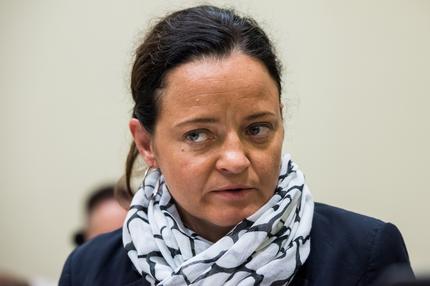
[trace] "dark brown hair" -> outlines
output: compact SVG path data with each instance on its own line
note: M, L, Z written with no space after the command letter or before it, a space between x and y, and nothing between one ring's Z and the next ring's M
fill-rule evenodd
M234 10L220 8L212 6L197 6L172 13L162 19L149 31L141 45L137 48L131 76L131 91L135 105L133 109L133 117L138 119L142 125L151 135L154 131L159 109L159 94L158 89L162 88L164 79L168 71L179 65L207 56L223 57L229 55L233 50L237 50L261 61L277 85L280 97L281 91L281 65L277 58L272 45L266 34L252 18L239 16ZM129 195L132 196L130 181L134 163L139 153L133 141L126 162L126 184Z

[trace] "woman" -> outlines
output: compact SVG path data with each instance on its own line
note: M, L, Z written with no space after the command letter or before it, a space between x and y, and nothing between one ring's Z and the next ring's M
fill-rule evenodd
M149 167L141 186L133 198L123 229L96 239L72 252L65 265L59 285L370 285L390 265L404 264L408 276L413 276L404 244L397 227L371 218L321 204L314 204L301 172L288 155L281 155L284 132L282 119L281 88L281 68L270 41L254 20L239 16L232 11L209 6L200 6L172 13L160 21L149 33L137 51L132 73L131 86L135 107L129 126L134 139L127 162L126 177L129 184L134 160L139 154Z

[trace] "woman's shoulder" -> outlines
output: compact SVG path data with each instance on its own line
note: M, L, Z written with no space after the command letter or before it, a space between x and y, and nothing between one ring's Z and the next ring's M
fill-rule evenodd
M301 276L311 281L328 281L327 285L368 285L375 281L388 267L400 265L406 269L406 275L413 278L413 273L410 266L408 255L401 233L395 225L381 221L381 220L324 204L316 203L314 213L311 235L311 251L308 260L303 268Z
M118 230L105 234L99 236L89 241L75 249L69 256L66 261L61 275L59 285L61 286L84 285L127 285L140 279L141 277L134 269L122 243L122 232L119 228Z
M409 262L408 254L406 248L403 238L399 230L394 224L375 218L336 207L316 202L315 206L311 237L315 246L318 247L321 241L325 241L332 242L331 247L335 249L345 247L347 251L357 257L361 257L368 262L369 257L364 255L378 254L380 259L387 258L391 258L395 261L404 262ZM368 252L363 252L364 249Z
M360 234L366 234L364 232L377 228L381 227L386 223L381 220L368 216L361 214L337 207L321 203L315 203L313 225L314 226L319 229L320 227L329 228L334 231L339 232L345 232L345 234L357 232Z

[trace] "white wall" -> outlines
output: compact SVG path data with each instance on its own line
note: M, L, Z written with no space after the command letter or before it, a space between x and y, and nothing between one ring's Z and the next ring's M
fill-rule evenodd
M219 4L225 3L257 18L273 38L286 68L287 126L286 149L290 152L306 174L312 192L317 200L381 218L395 223L401 230L407 243L414 268L420 273L430 271L430 233L429 229L427 172L430 161L428 148L430 144L429 115L426 111L430 103L430 2L425 0L295 1L242 1L212 1ZM57 278L65 258L72 248L71 235L80 225L82 204L87 191L101 182L115 180L122 172L129 141L127 123L132 105L127 85L133 49L151 19L200 1L130 1L0 0L0 125L1 129L0 156L0 270L7 270L26 275L38 275Z

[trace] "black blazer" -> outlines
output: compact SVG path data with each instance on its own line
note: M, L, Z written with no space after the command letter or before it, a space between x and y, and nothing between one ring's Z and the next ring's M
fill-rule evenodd
M372 285L388 267L396 265L402 267L403 276L413 278L413 272L410 265L405 245L399 230L392 224L337 208L322 204L316 203L311 234L311 248L310 255L293 280L292 286L318 286L333 285L337 286L364 285ZM91 286L104 285L149 285L147 281L135 270L122 245L122 233L120 229L100 236L75 249L70 255L65 263L59 284L60 286L85 285Z

